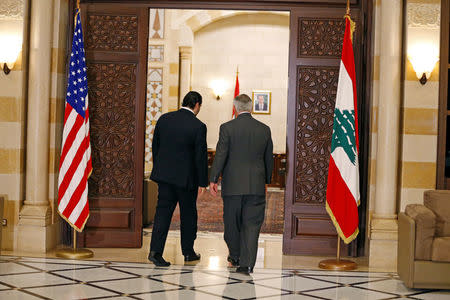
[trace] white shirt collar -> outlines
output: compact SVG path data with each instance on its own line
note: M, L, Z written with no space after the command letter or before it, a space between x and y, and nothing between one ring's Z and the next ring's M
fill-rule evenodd
M246 113L250 114L250 112L246 111L242 111L244 112L241 112L237 115L245 114Z
M195 114L193 110L188 107L181 107L181 109L185 109L188 110L194 114Z

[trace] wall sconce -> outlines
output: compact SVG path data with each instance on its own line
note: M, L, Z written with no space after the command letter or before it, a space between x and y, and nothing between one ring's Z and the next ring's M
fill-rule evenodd
M214 95L216 96L216 100L220 100L220 97L223 96L224 93L226 89L226 84L224 80L213 80L212 82L211 80L210 86L213 91Z
M439 59L439 55L437 51L436 47L430 44L422 44L416 45L411 47L411 50L409 50L408 58L412 65L417 77L422 85L424 85L430 77L436 63Z
M7 35L9 36L0 36L0 45L3 45L0 48L0 69L2 69L6 75L13 69L20 52L22 48L22 42L20 37L13 36Z

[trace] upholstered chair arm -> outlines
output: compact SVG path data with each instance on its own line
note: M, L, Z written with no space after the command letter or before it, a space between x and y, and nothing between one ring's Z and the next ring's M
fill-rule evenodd
M431 260L432 245L435 234L436 228L436 216L433 211L421 204L411 204L406 206L405 210L405 214L415 220L415 256L414 256L416 260Z
M404 213L399 213L398 218L398 258L397 271L399 276L404 282L407 287L413 287L414 269L415 243L416 230L415 232L416 225L414 219L408 216Z

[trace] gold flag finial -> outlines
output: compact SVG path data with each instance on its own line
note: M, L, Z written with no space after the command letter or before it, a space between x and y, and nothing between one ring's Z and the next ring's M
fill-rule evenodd
M349 19L350 23L350 36L352 43L353 41L353 34L356 28L356 23L351 19L350 14L350 0L347 0L346 15L345 13L344 19L347 18Z
M77 18L77 17L80 12L80 0L77 0L76 5L76 9L74 19L74 26L76 26Z
M239 67L237 65L236 74L239 74Z

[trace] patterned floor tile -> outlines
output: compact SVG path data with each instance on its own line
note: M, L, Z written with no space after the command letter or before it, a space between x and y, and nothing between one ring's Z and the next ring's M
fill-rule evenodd
M97 282L96 281L95 286L102 287L111 290L126 294L139 293L145 293L168 290L179 289L179 287L172 285L149 279L145 278L134 278L136 279L115 280L111 281Z
M108 262L104 261L90 260L73 260L69 259L51 258L46 258L28 257L24 257L19 259L21 260L19 261L24 261L45 262L54 263L73 264L77 264L98 265L102 265Z
M0 283L0 291L3 290L7 290L12 288L4 284Z
M47 285L70 284L74 281L66 279L47 273L33 273L29 274L12 275L4 276L0 276L0 282L16 287L21 287L19 288L42 286Z
M217 267L213 270L203 266L194 266L174 265L169 268L155 268L153 264L141 263L112 263L100 261L74 261L57 259L9 257L0 256L0 299L161 299L195 300L210 299L251 299L288 300L329 299L333 300L360 299L372 300L379 299L410 299L439 300L450 299L450 291L407 289L394 273L339 272L304 270L289 270L257 268L251 277L236 273L234 268ZM86 284L80 284L76 281L91 282Z
M300 274L307 275L317 275L321 276L328 275L334 276L332 275L343 276L360 276L371 277L384 278L388 278L392 277L393 273L370 272L348 271L334 271L314 270L292 270L295 272L302 273Z
M108 297L98 298L97 297L94 299L101 299L116 300L126 300L135 299L137 298L125 296L119 296L115 297L107 296Z
M333 287L337 286L335 283L327 282L306 278L299 276L291 276L289 277L285 277L276 279L272 279L262 280L255 281L255 284L260 285L268 286L276 288L294 292Z
M330 275L326 276L304 276L313 279L341 284L350 284L365 283L369 281L382 280L384 279L382 279L374 277L358 276L343 276Z
M181 272L191 272L189 271L182 271L175 269L165 268L149 268L129 267L112 267L110 268L114 270L118 270L138 276L150 276L150 277L163 275L172 274L178 274Z
M394 296L389 294L350 287L339 287L335 288L327 289L315 291L305 292L305 294L310 295L321 297L328 299L349 300L357 299L360 300L374 300L390 298Z
M356 287L363 287L368 289L387 292L399 295L409 295L415 293L417 293L417 290L410 289L405 286L401 280L393 279L389 280L386 280L354 285Z
M258 280L275 278L279 278L286 275L282 272L281 271L277 272L274 269L272 272L268 273L262 272L257 272L260 270L257 270L253 273L250 275L244 275L240 273L236 273L234 269L235 268L231 268L226 271L202 271L203 273L212 274L219 276L230 278L238 280L246 280L244 281L253 280ZM293 275L288 275L291 276Z
M102 267L96 267L98 268L72 270L62 271L56 271L52 273L58 274L63 276L67 278L78 280L84 282L88 282L102 280L120 279L134 277L131 275L121 272L120 271Z
M303 295L297 294L287 294L289 295L284 295L276 296L272 297L264 298L264 300L309 300L318 299L318 298L310 296Z
M209 293L220 296L228 297L234 299L244 299L260 297L281 295L286 293L276 289L260 286L255 285L250 283L235 283L233 284L221 285L200 287L195 289L197 290Z
M24 266L11 262L4 262L0 263L0 275L16 274L19 273L36 272L36 270L32 268Z
M52 299L58 300L79 299L83 299L95 297L101 297L117 295L118 294L98 288L83 284L76 284L74 285L66 285L62 286L46 287L29 289L29 291L42 296Z
M42 262L21 262L21 265L23 265L27 266L41 270L53 271L64 270L82 269L96 267L99 267L95 265L81 264L66 264L60 263Z
M235 280L211 274L207 274L199 272L190 272L188 273L180 274L164 275L159 277L158 279L164 282L190 287L198 287L202 286L213 285L224 284L230 281L235 283Z
M209 294L190 290L178 290L174 291L169 291L157 293L147 294L143 294L135 295L139 298L146 300L167 300L171 299L176 300L174 299L183 300L209 300L222 299L222 297Z
M40 298L26 293L26 292L14 290L10 290L6 291L0 291L0 299L17 300L31 300L42 299Z

